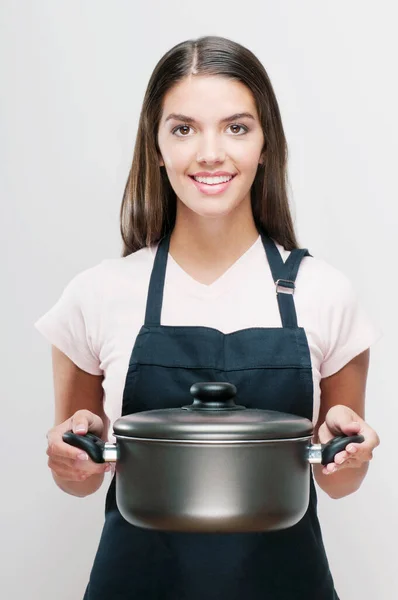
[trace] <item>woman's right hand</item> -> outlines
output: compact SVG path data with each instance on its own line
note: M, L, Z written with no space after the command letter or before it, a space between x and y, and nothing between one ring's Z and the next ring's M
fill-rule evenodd
M98 464L93 462L84 451L66 444L62 438L63 434L68 431L72 431L77 434L84 435L89 431L99 437L103 434L104 426L103 422L99 416L87 410L79 410L71 417L62 423L50 429L47 434L48 446L47 450L48 460L48 464L58 485L62 487L62 482L83 482L96 475L93 479L98 479L98 476L111 469L110 464ZM94 488L98 488L97 484Z

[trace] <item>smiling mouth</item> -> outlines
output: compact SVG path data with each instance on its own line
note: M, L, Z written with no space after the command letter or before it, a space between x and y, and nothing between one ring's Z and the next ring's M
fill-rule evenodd
M235 173L235 175L225 176L205 177L201 177L203 176L196 177L192 175L189 175L189 177L198 183L205 184L210 186L214 185L219 185L225 183L227 183L233 179L236 175Z

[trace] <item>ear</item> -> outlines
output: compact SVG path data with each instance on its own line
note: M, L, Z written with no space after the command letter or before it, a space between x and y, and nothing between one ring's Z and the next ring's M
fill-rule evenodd
M164 162L162 157L160 153L158 155L159 161L159 165L160 167L164 166Z

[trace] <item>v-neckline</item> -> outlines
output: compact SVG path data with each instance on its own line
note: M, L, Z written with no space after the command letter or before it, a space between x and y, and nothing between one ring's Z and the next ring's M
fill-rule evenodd
M183 285L186 291L192 292L195 296L208 297L216 296L226 291L234 283L236 284L235 271L240 270L244 273L249 271L241 269L243 263L247 262L260 243L262 245L261 235L259 235L255 242L229 267L214 281L210 284L205 284L200 282L193 277L179 265L177 261L168 252L167 269L166 275L168 282L179 286Z

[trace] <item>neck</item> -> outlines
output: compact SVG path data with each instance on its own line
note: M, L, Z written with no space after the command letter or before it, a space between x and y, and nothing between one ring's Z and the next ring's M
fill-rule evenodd
M258 237L258 231L255 225L251 209L238 211L242 214L232 214L218 218L209 218L201 217L185 207L185 206L177 208L176 223L171 236L170 245L170 253L174 260L189 274L199 282L209 285L218 278L254 244Z

